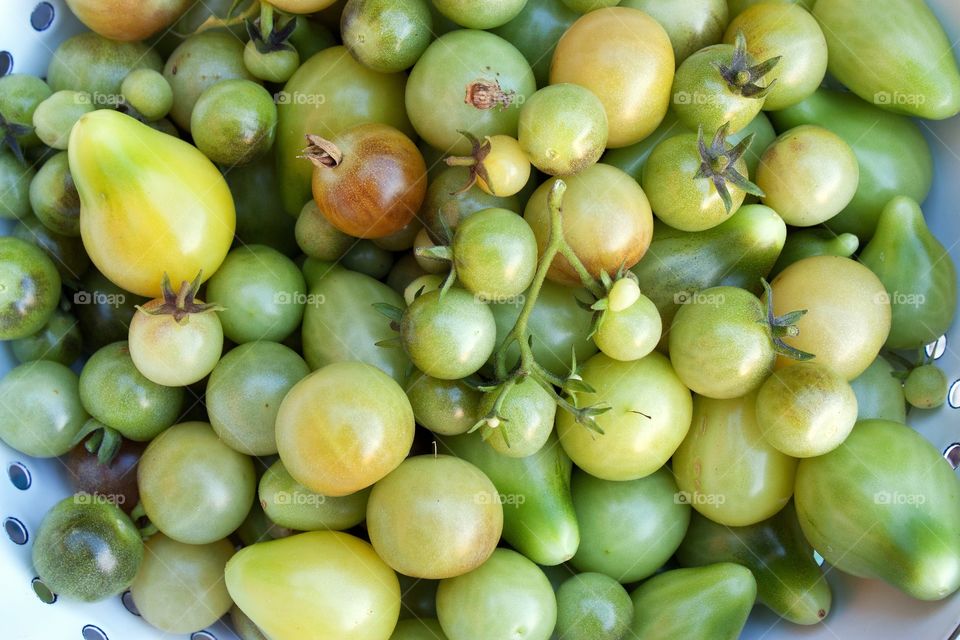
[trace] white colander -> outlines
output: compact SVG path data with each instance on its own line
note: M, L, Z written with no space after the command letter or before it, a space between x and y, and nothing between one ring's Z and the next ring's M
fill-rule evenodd
M36 460L18 453L0 443L0 516L6 533L0 534L0 638L6 640L142 640L185 638L196 640L233 640L238 637L222 623L188 636L171 636L149 626L127 608L129 596L94 604L85 604L59 599L49 605L36 596L32 582L35 576L30 557L32 538L48 508L72 492L58 460ZM835 594L831 613L825 622L808 629L780 621L764 607L757 607L743 637L750 639L780 640L789 639L841 640L868 638L879 640L957 640L960 636L960 592L937 604L914 601L880 581L860 580L832 570L826 574ZM0 74L8 71L44 75L51 54L61 41L82 29L61 0L0 0ZM960 263L960 117L944 123L920 123L931 144L937 164L933 188L924 208L933 231ZM938 411L913 411L909 423L955 462L960 461L960 321L949 334L927 348L952 380L948 404ZM960 0L927 0L947 29L952 41L960 44ZM8 349L0 343L0 377L15 365ZM8 233L9 224L0 227L0 233Z

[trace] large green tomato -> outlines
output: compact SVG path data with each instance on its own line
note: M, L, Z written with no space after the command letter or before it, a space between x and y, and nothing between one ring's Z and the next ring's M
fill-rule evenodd
M81 402L77 375L67 367L59 363L47 360L38 360L22 364L7 373L0 382L0 438L4 443L21 452L34 457L55 457L67 453L73 445L73 441L89 417Z
M626 362L614 360L603 354L597 354L585 363L580 371L583 381L595 389L595 393L577 393L579 407L604 402L611 406L610 410L595 419L604 433L598 434L578 423L568 411L558 411L556 427L562 446L576 465L593 476L607 480L621 481L641 478L654 472L666 462L684 439L691 424L692 404L690 392L680 381L666 357L654 352L639 360Z
M675 62L670 38L658 22L640 10L622 7L612 7L592 11L579 18L561 37L554 52L550 72L550 84L569 82L582 85L594 92L603 104L607 114L609 129L608 146L612 148L622 147L639 142L656 129L664 117L669 105Z
M433 579L448 578L464 574L482 565L494 551L502 533L503 511L497 489L482 471L467 461L451 456L422 455L409 458L373 487L367 509L367 527L371 542L380 557L394 569L407 576Z
M276 435L279 454L291 476L311 490L326 496L345 496L366 488L395 469L405 458L413 441L414 429L413 411L402 388L388 376L371 365L352 361L332 364L316 371L299 382L288 392L280 406L276 421Z
M158 529L170 538L189 544L205 544L224 538L241 525L250 510L255 491L255 470L251 459L223 444L208 423L184 422L169 428L150 443L138 464L137 475L141 501L147 516Z
M673 554L683 539L689 523L691 510L689 504L678 498L678 490L671 471L665 467L648 476L636 480L620 482L601 480L578 470L573 477L571 490L581 532L581 543L571 563L578 571L604 573L623 583L637 582L655 573Z
M470 141L459 132L466 131L479 138L501 134L516 137L521 104L537 89L531 68L523 55L506 40L487 32L465 29L447 33L431 43L411 70L405 98L407 112L418 134L435 148L459 155L470 153Z
M957 590L960 582L960 482L941 453L915 431L906 425L880 420L869 420L858 423L843 445L825 455L801 461L796 478L796 510L804 535L829 563L841 570L856 576L882 579L915 598L923 600L940 600Z
M305 134L311 133L328 139L358 124L377 122L393 126L409 136L414 133L403 107L403 97L406 81L404 74L382 74L367 68L353 58L344 47L330 47L319 52L303 63L277 95L278 115L276 153L283 208L294 217L311 197L310 187L313 165L308 161L298 157L305 145Z
M466 574L441 581L437 593L437 614L443 630L450 640L502 640L506 638L522 638L526 640L549 640L556 624L557 605L552 586L543 572L531 561L514 551L506 549L497 549L486 563Z
M687 501L700 513L718 523L730 526L745 526L759 522L777 513L789 500L792 494L797 461L765 442L756 418L756 392L741 398L718 400L697 396L694 402L693 427L673 457L673 469L683 500Z
M727 0L687 0L683 2L662 2L658 0L623 0L618 6L638 9L647 13L658 21L663 26L670 38L673 48L676 65L679 66L688 56L705 47L720 42L728 19Z
M903 386L903 382L894 376L894 367L882 356L878 356L868 368L856 378L850 381L851 386L856 396L858 409L858 419L862 420L873 419L880 419L902 423L906 423L906 407Z
M400 609L400 587L396 575L377 555L368 543L348 534L339 532L317 531L254 545L241 550L226 564L225 581L232 599L264 633L274 640L301 640L305 638L328 638L340 640L388 640L398 620Z
M389 321L372 306L377 303L384 303L403 308L403 298L386 285L366 275L340 268L326 270L311 286L303 322L303 351L306 362L315 370L332 363L346 361L360 361L377 367L399 382L404 382L411 364L403 349L379 347L375 343L397 336Z
M158 532L147 541L143 564L131 587L131 594L141 616L153 626L169 634L185 634L210 625L224 615L232 603L223 580L225 565L234 553L234 546L229 540L223 539L201 545L185 544L171 539Z

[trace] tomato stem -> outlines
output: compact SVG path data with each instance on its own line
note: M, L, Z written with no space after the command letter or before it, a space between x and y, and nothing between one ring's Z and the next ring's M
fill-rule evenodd
M261 0L260 5L260 29L263 39L266 40L271 35L274 26L273 11L273 6L265 0Z

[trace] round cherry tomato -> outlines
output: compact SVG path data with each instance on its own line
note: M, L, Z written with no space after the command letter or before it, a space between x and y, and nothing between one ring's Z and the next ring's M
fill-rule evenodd
M33 564L43 583L54 593L86 602L99 601L118 594L127 588L136 576L144 555L144 548L139 532L127 515L111 502L104 500L91 500L89 496L78 494L64 499L55 505L44 518L37 533L32 552Z
M69 472L68 478L76 491L85 493L92 497L100 497L115 504L129 515L139 503L139 492L136 480L136 469L146 445L142 443L124 439L110 462L105 464L99 458L98 453L89 451L85 441L72 448L62 459Z
M499 424L494 428L488 421L481 429L481 433L491 447L503 456L521 458L535 454L545 445L553 430L557 406L553 395L549 393L536 381L528 377L514 385L508 392L499 412L501 418ZM497 390L486 394L480 404L478 416L486 416L492 411L498 395Z
M636 9L613 7L592 11L578 19L562 36L554 52L550 72L550 84L569 83L579 84L593 91L604 105L609 127L608 147L614 148L626 146L640 141L653 132L663 119L668 108L675 64L671 42L663 27L648 15Z
M23 240L7 236L0 238L0 341L27 337L39 331L50 318L59 301L61 281L59 273L50 258L37 247Z
M485 301L494 302L503 302L524 292L532 282L537 265L537 245L535 236L528 223L519 215L503 209L493 208L475 213L461 223L454 234L452 246L453 261L458 279L464 287Z
M533 94L522 107L518 127L518 137L520 145L536 168L550 175L570 175L578 173L598 160L607 144L609 129L603 103L590 90L575 84L563 83L545 87Z
M593 337L594 342L604 354L616 360L628 361L641 359L651 352L659 343L662 333L662 320L655 304L645 296L641 295L635 302L625 309L617 311L610 309L604 311L599 325Z
M177 541L189 544L207 544L228 536L242 523L250 509L255 491L255 470L250 458L235 451L222 442L208 424L200 422L184 422L169 428L152 441L144 453L138 466L138 482L142 504L148 518L161 532Z
M19 365L7 373L0 381L0 395L4 400L0 405L0 438L9 446L28 455L41 458L59 456L69 451L75 438L89 417L82 405L78 388L78 376L64 365L48 360L38 360Z
M911 406L921 409L932 409L942 406L946 400L948 388L948 382L945 372L935 365L929 364L914 368L908 375L904 383L904 392L906 400Z
M77 360L81 353L82 339L78 321L70 314L57 310L51 316L46 325L33 335L10 342L11 352L18 362L22 363L34 360L49 360L69 366Z
M627 636L633 617L633 605L628 593L616 580L604 574L587 572L572 576L562 583L556 593L557 601L557 635L567 640L618 640Z
M669 2L660 2L656 0L624 0L618 5L642 10L658 21L669 35L673 48L676 63L679 67L691 54L707 46L718 43L728 22L728 13L727 0L687 0L681 3Z
M340 29L344 44L355 58L369 68L382 73L392 73L402 71L412 66L431 42L433 21L430 11L430 3L426 0L349 0L343 8L340 20Z
M489 29L500 26L513 19L524 7L526 0L489 0L479 5L471 0L433 0L433 4L440 13L457 24L470 29Z
M276 418L276 435L279 454L291 476L311 490L326 496L344 496L364 489L385 476L398 466L407 454L413 441L414 419L410 404L401 387L382 371L362 362L338 362L319 369L296 384L285 396Z
M230 79L221 81L207 88L199 95L191 113L190 128L194 143L208 158L217 163L230 166L245 164L269 150L273 145L277 121L276 105L270 93L256 82L244 79Z
M435 433L442 435L458 435L466 432L476 424L480 417L479 406L482 394L459 380L442 380L430 377L418 371L414 371L406 385L406 392L414 413L417 423Z
M398 572L412 577L436 579L460 576L481 566L493 553L502 533L503 513L497 489L484 473L468 462L448 455L425 455L409 458L373 487L367 508L367 527L373 547L384 561Z
M613 275L622 267L630 268L643 257L652 239L653 221L649 203L643 189L626 173L609 165L593 164L578 174L565 179L567 189L563 199L562 216L564 237L580 260L593 277L599 278L601 270ZM549 237L550 215L547 200L555 179L549 177L531 196L523 214L536 236L538 245L541 251L545 248ZM575 270L564 257L558 255L551 265L547 278L569 286L579 286L581 281Z
M338 530L348 529L357 525L365 519L368 499L370 492L368 488L346 496L330 497L315 493L292 478L281 461L277 460L267 470L261 478L258 488L259 501L266 515L277 525L300 531L306 531L323 529Z

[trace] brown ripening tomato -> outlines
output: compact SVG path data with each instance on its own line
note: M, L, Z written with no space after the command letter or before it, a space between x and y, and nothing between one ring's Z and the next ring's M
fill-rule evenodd
M410 222L424 200L427 185L426 168L422 155L412 141L399 130L385 124L364 124L353 127L329 140L313 135L307 135L309 145L305 151L305 157L315 164L312 181L313 197L319 209L332 225L351 236L362 238L381 238L397 232Z

